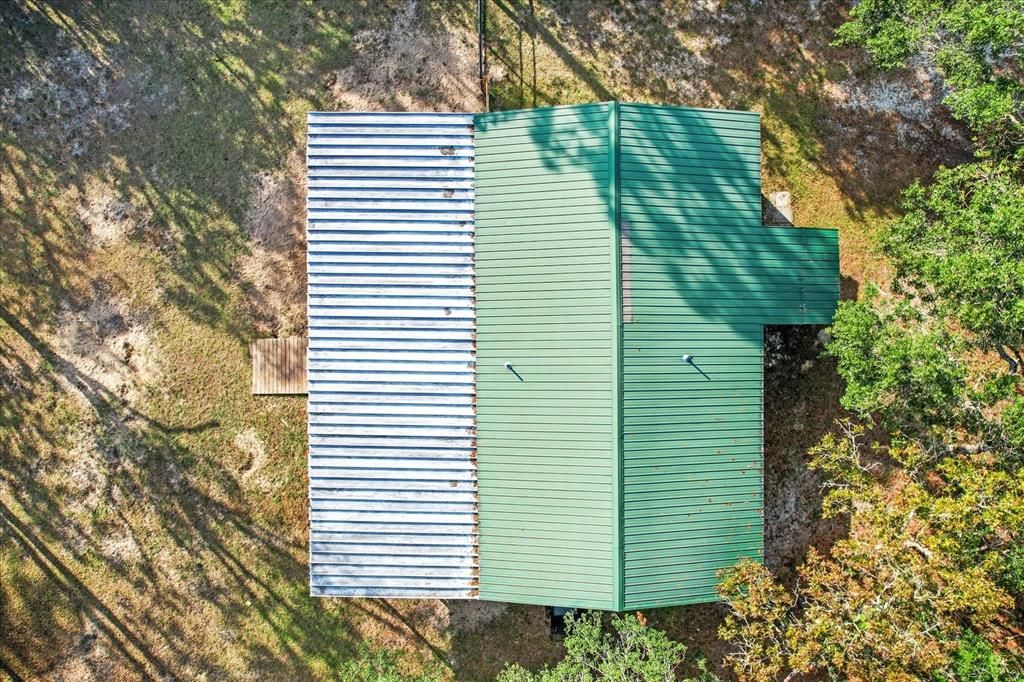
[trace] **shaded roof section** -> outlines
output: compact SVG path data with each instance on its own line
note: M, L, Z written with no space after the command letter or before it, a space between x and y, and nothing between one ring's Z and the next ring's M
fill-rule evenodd
M763 435L763 324L824 324L830 322L839 294L837 231L761 225L760 124L757 113L693 109L621 103L618 116L619 171L618 220L623 246L621 260L623 301L630 304L622 325L622 609L715 601L720 572L745 557L761 560L764 546Z

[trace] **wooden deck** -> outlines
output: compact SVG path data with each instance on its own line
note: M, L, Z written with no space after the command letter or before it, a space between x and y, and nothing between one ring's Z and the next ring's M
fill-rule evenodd
M252 361L252 394L257 395L307 394L307 374L306 359L307 337L288 337L286 338L258 339L251 342L250 350Z

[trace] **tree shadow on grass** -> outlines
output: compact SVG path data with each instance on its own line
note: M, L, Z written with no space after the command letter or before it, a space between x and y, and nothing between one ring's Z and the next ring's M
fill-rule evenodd
M222 678L239 672L225 667L219 652L201 639L209 634L186 630L177 615L196 610L218 620L222 630L240 633L254 620L265 625L275 640L273 647L248 646L250 671L305 670L313 659L336 667L351 653L358 638L341 610L321 608L307 595L303 544L289 540L287 534L254 522L232 475L212 461L198 460L180 438L217 427L215 420L197 424L165 424L124 403L119 396L79 371L12 315L0 308L0 318L23 343L2 342L5 386L16 388L2 414L4 458L0 458L0 519L4 536L14 543L6 548L36 567L37 581L30 572L18 571L4 589L30 613L37 635L49 632L54 649L44 650L34 635L27 640L13 638L7 642L7 666L39 675L52 667L54 654L68 647L51 628L65 618L60 611L69 607L97 627L115 652L114 667L128 666L142 679L201 672ZM91 433L89 465L102 473L102 484L87 510L67 498L68 491L50 485L49 471L61 467L59 453L35 451L33 442L61 443L66 439L57 425L25 404L45 399L61 386L80 396L95 419ZM142 556L127 563L103 543L106 534L127 528ZM97 587L92 569L99 563L107 573ZM155 548L149 541L154 533L173 545ZM23 633L23 625L7 620L4 630ZM107 510L101 517L88 513L100 508Z
M366 1L319 5L267 4L247 6L235 12L195 3L88 3L21 0L6 4L0 14L0 39L11 56L3 67L4 82L16 91L4 104L6 154L3 171L13 178L4 206L3 267L13 281L32 283L20 290L18 315L34 326L47 320L72 291L87 251L81 221L54 208L61 193L74 186L84 198L87 178L99 179L149 217L143 231L129 236L160 254L163 299L196 321L246 340L250 332L234 308L235 262L248 248L246 213L256 174L281 170L286 155L302 145L305 110L325 102L330 93L318 77L351 59L349 44L354 31L391 11Z
M206 447L221 426L218 418L156 418L76 367L52 342L54 322L62 309L81 310L96 296L96 275L113 285L112 297L131 286L130 273L96 273L94 240L75 211L96 179L149 218L126 236L155 266L160 303L194 323L242 342L252 334L246 315L238 311L235 261L249 246L244 228L252 177L281 168L284 156L300 146L306 109L325 101L327 92L319 76L345 63L351 33L391 11L368 1L328 5L258 4L235 10L191 3L71 3L18 0L0 8L4 121L0 245L0 516L5 584L0 629L4 631L3 665L26 676L73 677L77 657L100 679L121 671L140 678L308 674L311 667L336 668L359 641L347 607L308 597L304 528L275 528L247 500L236 473ZM105 659L91 641L107 641ZM203 396L175 396L190 405Z
M846 18L845 4L840 2L755 4L725 3L713 11L659 3L598 4L556 0L488 0L488 47L492 60L508 73L491 84L494 109L557 104L572 104L620 98L668 104L762 110L766 114L763 141L764 167L772 177L789 177L800 185L808 171L824 172L837 184L844 210L853 218L863 218L867 211L891 212L897 209L900 191L915 179L929 176L939 164L957 163L970 156L969 136L940 103L941 87L918 80L919 75L908 70L884 75L872 70L862 49L833 47L834 31ZM810 195L814 187L789 187Z
M66 676L69 657L83 658L99 679L124 670L139 677L311 676L336 670L362 638L355 630L361 619L385 620L441 657L437 644L401 607L309 598L304 502L241 489L237 449L219 415L252 408L244 421L291 433L279 400L256 401L213 384L190 385L169 375L136 406L77 366L53 332L62 311L81 311L103 296L119 297L136 285L131 267L99 272L108 252L79 213L97 182L130 208L124 249L153 278L155 325L186 319L185 330L212 330L185 353L191 363L216 363L206 342L244 348L254 328L238 300L249 284L240 280L235 261L251 247L247 225L254 177L277 173L303 144L306 110L330 107L332 75L354 57L349 41L361 28L387 26L399 5L361 0L339 3L106 3L18 0L0 6L0 61L4 195L0 208L0 387L0 501L4 506L3 567L13 566L0 621L8 637L0 660L28 676ZM302 504L301 521L277 526L267 509ZM94 620L100 639L110 639L111 660L102 665L88 632ZM224 383L238 380L211 367L204 380ZM288 462L286 474L305 488L305 477ZM119 536L135 555L109 544ZM212 405L224 394L240 405ZM168 373L186 373L192 369L173 365ZM162 326L161 338L178 332Z
M0 45L15 58L0 63L3 85L16 93L3 101L4 189L0 238L0 383L6 393L0 407L0 501L4 506L3 567L13 566L0 619L7 637L1 658L4 666L28 676L77 677L76 658L98 679L122 673L140 677L328 676L359 648L364 621L377 621L443 660L438 638L402 605L309 598L304 496L281 500L276 491L257 499L230 458L239 456L219 415L252 408L244 421L291 433L279 400L255 401L237 391L165 377L136 405L77 367L52 330L62 311L81 311L103 296L118 297L136 285L130 268L98 273L104 247L80 213L95 181L132 209L124 249L152 270L157 326L184 316L187 330L213 330L185 354L192 363L215 363L201 343L227 338L238 348L254 333L248 313L237 304L249 283L240 280L235 260L249 249L248 215L254 177L279 173L303 142L306 110L330 107L332 74L352 60L351 37L361 29L388 26L399 5L366 1L304 4L84 3L19 0L0 7ZM281 506L300 506L292 524L277 524ZM304 474L287 463L291 491L306 484ZM203 380L236 381L211 367ZM97 636L111 652L100 657ZM219 395L242 405L218 405Z

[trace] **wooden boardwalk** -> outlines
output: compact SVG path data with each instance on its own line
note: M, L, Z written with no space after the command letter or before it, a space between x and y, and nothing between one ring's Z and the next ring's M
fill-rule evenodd
M258 339L252 341L250 349L252 361L252 395L307 394L307 374L306 359L307 337L288 337L286 338Z

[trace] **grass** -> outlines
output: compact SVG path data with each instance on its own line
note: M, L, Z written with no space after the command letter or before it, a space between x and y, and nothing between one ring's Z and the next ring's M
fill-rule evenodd
M454 624L468 605L310 599L307 590L305 401L250 396L248 343L273 317L241 264L260 249L247 229L260 178L285 179L302 148L306 110L338 108L336 78L354 68L372 71L402 5L367 1L305 2L80 3L16 0L0 7L0 41L7 57L0 66L0 473L0 670L28 679L253 678L325 679L376 674L381 664L367 649L392 648L401 673L488 680L510 660L535 668L558 656L539 609L516 606L461 628ZM606 9L586 3L489 0L493 106L503 108L620 98L762 111L765 191L792 190L798 223L839 226L847 296L867 277L884 277L886 267L871 250L871 234L893 213L899 188L961 153L957 143L896 145L901 120L872 110L850 111L828 96L835 86L872 77L857 53L828 46L841 14L826 2L820 16L728 1L722 13L702 12L683 2ZM447 107L475 96L474 60L439 64L429 47L473 40L473 2L424 2L414 22L425 53L405 52L399 69L378 76L386 87L359 93L382 106ZM769 421L768 455L798 469L801 455L785 436L800 422L802 443L828 429L837 379L826 370L813 376L767 374L767 389L800 398ZM661 611L655 619L692 646L720 660L715 607ZM424 90L423 70L459 69L456 94ZM788 562L803 551L800 543L775 549ZM242 434L256 437L260 453L237 445Z
M86 670L98 677L331 677L374 633L372 608L309 598L305 559L305 407L302 399L251 397L247 343L253 334L253 313L235 266L249 248L245 225L254 175L278 171L282 159L300 149L306 110L330 106L321 78L346 63L353 33L391 21L391 10L367 2L322 7L309 4L112 4L71 6L26 2L4 7L4 44L18 44L21 59L5 64L4 83L37 88L31 99L11 103L3 113L30 119L4 133L2 374L6 394L0 426L0 487L3 665L22 677L78 678ZM115 300L150 335L158 375L131 404L77 363L61 334L61 318L93 307L99 298ZM129 238L97 247L83 228L80 209L100 192L131 207ZM252 430L267 454L258 472L248 476L251 457L233 445L237 434ZM434 666L434 660L412 653L411 669ZM65 120L49 112L71 110Z
M611 9L581 3L492 0L488 4L492 71L502 76L490 89L493 109L578 103L615 99L760 111L762 115L764 193L783 190L792 192L797 224L839 227L843 241L843 274L853 281L886 277L884 265L872 249L871 234L897 210L899 191L917 177L928 177L939 164L962 160L968 149L966 134L956 125L952 136L938 141L921 130L913 140L896 142L906 121L888 112L885 102L873 107L850 107L830 94L854 81L869 84L882 77L868 67L860 51L830 46L834 30L843 20L843 11L832 3L820 3L820 7L724 2L716 13L683 1L651 6L626 5ZM914 74L902 73L892 77L906 93L914 86ZM932 102L934 126L951 121L947 111ZM853 295L852 283L843 293Z

